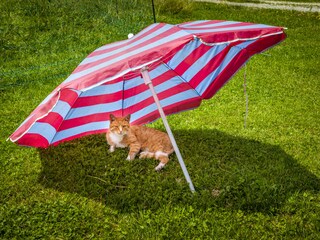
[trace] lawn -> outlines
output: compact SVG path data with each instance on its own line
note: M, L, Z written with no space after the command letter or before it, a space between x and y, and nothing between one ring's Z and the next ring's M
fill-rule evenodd
M104 135L89 136L46 149L23 148L7 141L8 137L41 101L93 50L107 43L127 38L129 32L135 33L153 22L151 2L146 0L73 1L53 0L8 0L0 2L0 48L1 54L0 77L1 124L0 161L0 239L242 239L320 239L320 115L319 98L320 86L319 77L320 55L319 48L320 16L316 13L303 13L287 11L250 9L205 3L175 4L178 0L167 3L155 0L158 22L177 23L200 19L222 19L253 22L286 27L287 39L279 45L251 59L245 68L241 70L211 99L203 102L198 109L169 116L168 120L172 128L197 192L193 195L185 181L176 156L172 155L170 163L161 173L154 172L156 162L152 160L125 161L127 150L121 149L109 155ZM247 77L249 104L247 127L243 127L246 105L243 89L244 73ZM150 126L164 131L161 121L156 121Z

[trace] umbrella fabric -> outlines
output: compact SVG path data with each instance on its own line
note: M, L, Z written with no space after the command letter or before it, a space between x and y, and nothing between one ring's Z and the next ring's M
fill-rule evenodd
M109 113L119 116L131 114L131 124L144 124L156 120L160 116L150 91L141 76L141 69L147 67L158 97L165 113L170 114L198 107L203 99L209 99L227 82L252 55L259 53L281 42L286 36L282 27L277 27L260 24L218 20L220 21L197 21L174 25L161 23L153 24L143 30L130 39L105 45L97 49L81 62L71 75L54 90L29 116L10 137L10 140L20 145L39 147L46 147L90 134L106 132L109 125Z

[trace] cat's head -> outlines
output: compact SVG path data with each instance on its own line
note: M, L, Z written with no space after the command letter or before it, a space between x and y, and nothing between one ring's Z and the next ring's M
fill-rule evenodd
M130 126L130 115L128 115L124 117L116 117L112 114L110 114L110 125L109 130L113 133L122 136L127 134L129 130Z

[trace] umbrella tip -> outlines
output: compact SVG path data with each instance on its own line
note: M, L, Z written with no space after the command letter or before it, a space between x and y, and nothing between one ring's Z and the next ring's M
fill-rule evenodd
M134 35L133 33L129 33L128 35L128 39L132 38Z

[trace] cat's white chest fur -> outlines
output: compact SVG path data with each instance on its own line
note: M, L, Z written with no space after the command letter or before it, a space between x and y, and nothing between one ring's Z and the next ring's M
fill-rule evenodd
M114 133L110 133L109 136L112 141L115 145L116 147L120 148L124 148L127 146L123 144L120 142L122 141L124 137L123 135L119 135Z

